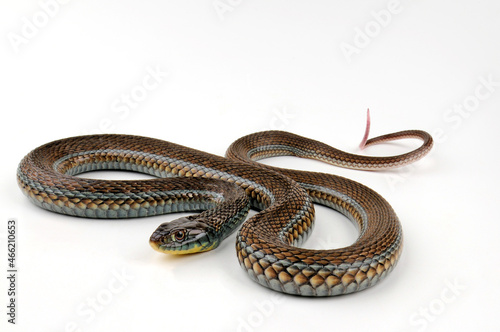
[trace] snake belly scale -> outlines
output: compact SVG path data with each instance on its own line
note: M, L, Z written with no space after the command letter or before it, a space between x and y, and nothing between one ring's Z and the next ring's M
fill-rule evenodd
M162 224L151 236L150 244L157 251L178 254L201 252L216 248L223 239L239 228L236 238L237 256L241 266L253 280L264 286L280 292L305 296L331 296L351 293L365 289L378 283L394 268L401 254L403 239L401 224L391 206L376 192L357 182L330 174L281 169L257 163L259 159L274 156L290 155L320 160L341 167L372 170L398 167L422 158L432 148L432 137L425 132L413 130L386 135L366 141L367 145L403 138L418 138L424 142L420 147L406 154L389 157L371 157L349 154L317 141L282 131L270 131L252 134L239 139L229 147L226 158L156 139L129 135L96 135L72 137L48 143L30 152L20 163L17 173L18 183L24 194L36 205L54 212L88 218L130 218L184 211L204 211L198 214ZM308 237L314 226L314 203L325 205L342 213L358 226L359 236L352 245L342 248L327 250L304 249L299 247ZM149 180L101 180L76 177L75 174L102 169L127 170L146 173L159 178ZM250 206L261 211L245 221Z

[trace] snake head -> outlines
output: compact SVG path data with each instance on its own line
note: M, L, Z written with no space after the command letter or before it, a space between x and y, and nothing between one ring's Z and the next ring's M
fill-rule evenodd
M163 253L178 254L186 254L202 252L215 249L218 245L220 241L210 234L214 234L213 228L204 222L202 218L197 218L197 216L190 216L181 218L161 224L150 237L150 244L155 250Z

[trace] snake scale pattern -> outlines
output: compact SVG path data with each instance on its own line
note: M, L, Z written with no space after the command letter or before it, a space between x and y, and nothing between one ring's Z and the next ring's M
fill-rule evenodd
M48 143L30 152L20 163L17 173L18 183L24 194L36 205L50 211L81 217L96 218L131 218L185 211L204 211L198 214L162 224L151 236L150 243L156 251L178 254L201 252L216 248L222 240L239 228L236 238L237 257L241 266L253 280L264 286L280 292L305 296L332 296L356 292L375 285L393 269L401 255L403 236L401 225L394 211L384 198L366 186L351 180L330 174L281 169L261 164L256 160L273 156L294 156L315 159L342 167L371 170L399 167L418 160L428 153L432 146L432 137L424 131L412 130L377 137L367 141L366 145L404 138L416 138L424 141L420 147L408 153L390 157L373 157L349 154L317 141L282 131L269 131L252 134L239 139L230 146L225 158L157 139L127 135L93 135L68 138ZM314 203L325 205L342 213L356 225L360 235L352 245L342 248L327 250L316 250L300 248L311 232L314 224ZM103 169L136 171L152 175L159 179L137 180L100 180L74 176L85 172ZM261 211L245 221L249 207Z

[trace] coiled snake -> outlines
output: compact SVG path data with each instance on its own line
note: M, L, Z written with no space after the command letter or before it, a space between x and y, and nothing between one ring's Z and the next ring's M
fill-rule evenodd
M160 225L150 238L150 245L158 251L170 253L193 253L213 249L245 220L250 206L261 211L244 222L238 232L236 242L237 257L242 267L252 279L264 286L280 292L305 296L332 296L360 291L376 284L394 268L401 254L403 237L400 223L392 208L379 194L363 185L343 177L327 174L281 169L260 164L256 160L272 156L290 155L320 160L334 165L356 169L373 170L398 167L422 158L432 147L432 138L427 132L412 130L381 136L367 141L366 145L402 138L419 138L424 143L413 152L391 157L372 157L349 154L333 148L320 142L282 131L269 131L252 134L239 139L229 147L225 158L152 138L124 135L95 135L66 138L46 144L30 152L20 163L17 174L18 183L23 192L33 203L47 210L75 216L95 218L126 218L147 216L180 211L205 211L193 216L185 217ZM303 249L298 247L308 237L313 227L314 203L325 205L342 213L358 226L360 237L351 245L340 249L322 250ZM115 169L141 172L165 179L137 180L99 180L73 176L90 170Z

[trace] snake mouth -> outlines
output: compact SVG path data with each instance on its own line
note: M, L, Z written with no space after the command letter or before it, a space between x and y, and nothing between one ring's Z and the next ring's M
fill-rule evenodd
M198 253L208 251L214 249L218 246L218 242L208 243L194 243L191 245L186 244L181 246L165 246L165 245L155 241L150 241L150 245L151 245L153 249L159 252L167 254L181 255Z
M159 252L163 252L164 251L160 249L161 244L160 241L154 240L151 238L149 242L151 246L154 250Z

